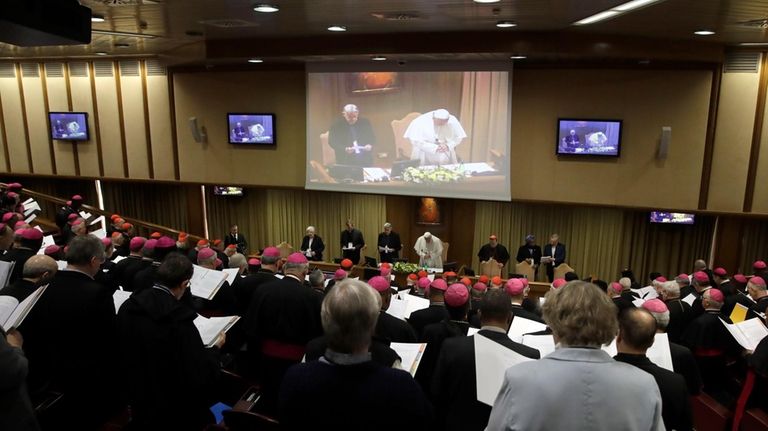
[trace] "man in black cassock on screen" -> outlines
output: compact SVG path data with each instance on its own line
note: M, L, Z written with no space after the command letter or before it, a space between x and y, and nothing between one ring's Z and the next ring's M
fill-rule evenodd
M336 164L343 165L352 165L365 167L373 165L373 148L375 145L375 136L369 120L359 117L359 111L356 105L352 104L345 105L342 113L343 118L337 120L332 126L329 131L329 145L334 149L336 157Z

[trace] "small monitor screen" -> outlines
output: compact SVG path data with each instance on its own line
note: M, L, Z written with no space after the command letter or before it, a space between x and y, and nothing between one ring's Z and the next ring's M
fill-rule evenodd
M650 214L650 222L654 223L671 224L687 224L689 225L694 224L695 214L685 213L667 212L655 211L651 211Z
M558 136L556 144L556 154L561 155L583 155L613 157L618 157L620 152L622 120L591 120L569 119L558 119Z
M251 114L229 113L228 118L229 144L235 144L258 145L276 145L275 126L275 118L274 114Z
M214 195L225 196L243 196L243 187L223 186L214 186L213 191Z
M56 140L85 141L89 140L88 128L87 113L83 112L50 112L49 115L50 130L52 139Z

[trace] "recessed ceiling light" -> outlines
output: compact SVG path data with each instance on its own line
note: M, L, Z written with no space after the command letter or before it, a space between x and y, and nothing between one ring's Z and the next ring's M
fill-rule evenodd
M106 52L95 52L94 54L98 56L106 56L109 54Z
M254 11L262 13L272 13L277 12L279 11L279 7L275 5L267 4L258 4L253 7Z
M515 27L518 25L517 24L511 21L498 21L496 24L497 27L502 28L508 28Z
M152 39L159 37L156 35L141 33L126 32L120 31L100 30L92 29L92 33L95 34L124 37L132 37Z
M573 24L575 25L587 25L610 19L633 10L653 4L664 0L632 0L602 11L578 21Z
M714 33L716 32L709 30L697 30L699 31L695 31L694 34L702 36L707 36L716 34Z
M594 23L608 19L620 14L620 12L612 10L607 10L583 19L573 24L576 25L586 25Z
M493 3L497 3L501 0L474 0L475 3L488 4Z
M613 9L621 12L625 12L645 6L660 1L658 0L633 0L626 3L624 3L613 8Z
M386 61L387 59L387 57L379 55L371 57L371 60L376 61Z
M527 57L528 56L516 54L511 56L510 55L510 59L515 60L526 59Z
M337 32L344 32L347 30L345 26L337 25L332 25L327 28L328 31Z
M768 42L742 42L737 45L744 46L768 46Z
M92 14L91 21L91 22L96 23L98 23L105 22L105 18L103 15L97 14Z
M263 63L263 59L257 58L253 58L248 60L249 63Z

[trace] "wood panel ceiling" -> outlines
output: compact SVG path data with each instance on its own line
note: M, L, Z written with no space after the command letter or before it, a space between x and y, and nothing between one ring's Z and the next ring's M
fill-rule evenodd
M768 19L768 0L666 0L601 23L585 26L572 26L573 22L625 2L621 0L505 0L492 4L480 4L467 0L263 0L281 7L279 12L270 14L256 13L251 8L260 0L81 0L97 14L105 15L106 22L93 24L93 29L148 34L155 39L94 34L91 45L23 48L0 43L0 58L88 57L102 52L112 56L158 56L170 63L236 62L265 50L262 56L294 61L329 60L329 53L345 56L406 52L410 55L466 55L474 53L502 58L513 50L529 48L528 57L558 54L558 41L563 42L559 54L565 56L574 51L569 41L609 44L618 41L635 40L649 51L663 52L671 43L678 44L682 52L690 47L715 46L719 49L745 42L768 42L768 30L762 26L740 24L746 21ZM343 34L331 34L325 29L331 24L345 25L348 31ZM518 26L511 29L496 29L495 23L501 20L513 20ZM717 31L713 36L697 36L692 33L700 28ZM585 49L610 58L614 52L602 52L597 45ZM536 51L537 40L549 40L549 48ZM461 49L453 49L445 44L458 44ZM418 50L409 49L410 45L420 46Z

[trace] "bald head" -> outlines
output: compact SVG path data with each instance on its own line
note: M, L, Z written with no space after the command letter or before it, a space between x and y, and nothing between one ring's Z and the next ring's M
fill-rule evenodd
M694 271L702 271L707 269L707 265L705 261L703 259L699 259L694 262Z
M620 353L640 353L645 354L646 350L653 344L657 326L656 320L650 312L642 308L636 308L632 307L623 311L619 317L619 333L617 341L617 348Z
M57 262L52 258L46 255L34 255L27 260L23 268L23 278L31 281L38 282L44 278L50 278L57 272L58 268Z

